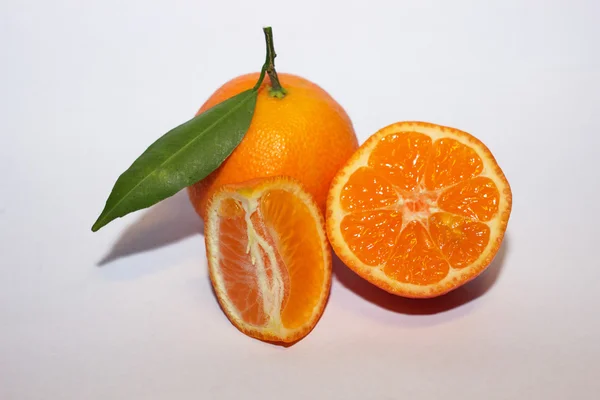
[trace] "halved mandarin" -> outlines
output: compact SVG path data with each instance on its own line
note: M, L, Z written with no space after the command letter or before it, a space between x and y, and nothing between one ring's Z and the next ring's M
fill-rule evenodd
M479 275L491 263L502 242L511 210L512 198L510 186L492 154L484 144L468 133L452 128L421 122L401 122L383 128L368 139L340 170L332 182L327 205L327 233L333 248L342 261L359 275L382 289L399 296L422 298L438 296L458 287Z
M228 318L239 330L249 336L266 341L290 343L301 339L313 329L323 312L331 286L331 252L326 236L323 216L311 195L295 180L285 177L276 177L255 180L240 184L224 186L214 194L208 205L205 232L205 237L210 277L217 299Z

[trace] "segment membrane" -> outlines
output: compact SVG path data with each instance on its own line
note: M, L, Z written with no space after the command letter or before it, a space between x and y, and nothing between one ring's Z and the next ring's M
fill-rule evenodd
M350 212L381 208L393 205L398 201L398 195L392 185L384 178L383 178L372 169L367 167L361 167L352 174L343 188L340 197L340 202L341 206L345 211Z
M444 191L438 200L438 204L439 208L445 211L482 221L490 221L498 211L500 194L495 184L490 178L484 177L478 177L462 182Z
M409 222L399 236L392 256L384 267L384 273L393 279L402 282L420 285L426 285L436 283L440 281L448 274L450 266L447 262L423 225L416 221Z
M431 159L427 165L425 179L425 185L428 190L437 190L477 176L483 171L483 162L474 149L454 139L444 138L435 141L433 144L433 150Z
M321 239L313 216L306 204L291 193L283 190L271 190L263 195L260 201L259 209L267 230L273 238L277 250L289 275L289 297L286 305L281 311L281 322L286 328L293 329L299 327L312 315L321 295L325 273L324 257Z
M219 264L224 283L224 288L230 300L240 316L245 322L257 326L264 326L267 322L268 318L264 311L262 295L259 290L257 267L248 251L248 236L244 210L238 202L232 199L227 199L222 202L219 212L220 219L219 224Z
M382 138L372 151L369 160L369 166L373 167L378 173L385 177L393 184L403 191L413 191L418 188L423 179L426 165L432 150L432 141L429 136L415 132L402 132L387 135Z
M477 260L485 249L489 241L490 233L490 229L486 224L453 214L447 213L435 213L429 219L429 231L434 241L453 268L462 268L468 266Z
M259 237L263 238L271 255L275 257L275 261L273 264L268 254L263 247L260 247L260 251L265 267L266 277L266 281L270 290L271 303L278 309L284 308L289 297L290 287L290 282L289 275L282 258L277 248L274 238L266 227L263 219L259 212L254 212L251 216L251 221L252 225ZM279 300L280 303L273 304Z
M395 245L396 239L400 231L402 224L402 217L400 212L389 210L381 210L377 211L368 211L358 212L346 215L341 223L341 228L342 236L352 252L364 263L368 265L375 266L380 264L388 260Z

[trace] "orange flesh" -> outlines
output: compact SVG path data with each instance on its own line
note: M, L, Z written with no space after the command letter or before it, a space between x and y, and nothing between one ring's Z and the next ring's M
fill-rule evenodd
M483 162L474 149L451 138L433 140L427 135L416 132L398 132L383 137L369 155L367 166L359 168L350 176L343 189L340 198L340 205L347 214L341 221L342 236L352 252L366 265L383 267L384 273L397 281L420 285L427 285L437 283L447 276L451 268L463 268L477 260L484 250L490 238L490 227L483 222L491 220L498 211L500 194L497 187L491 179L479 175L483 172Z
M265 246L259 245L266 278L261 286L261 268L257 262L253 262L249 249L250 242L259 240L253 237L249 242L248 224L246 220L246 212L238 201L229 198L221 202L219 213L219 236L220 250L219 265L228 298L246 323L259 327L267 325L270 319L269 310L276 310L283 326L289 330L302 326L312 314L322 296L322 292L325 268L322 245L314 216L304 202L288 191L274 189L264 192L259 200L257 209L251 214L250 224L258 238L264 240ZM275 256L275 264L268 256L269 252ZM277 297L280 290L283 292L282 297Z
M220 261L220 266L227 292L232 303L248 323L260 326L267 322L267 317L259 302L260 294L256 282L256 271L250 256L246 251L248 246L247 225L244 211L239 203L231 199L227 199L222 204L219 213L221 217L219 229L220 235L219 241Z

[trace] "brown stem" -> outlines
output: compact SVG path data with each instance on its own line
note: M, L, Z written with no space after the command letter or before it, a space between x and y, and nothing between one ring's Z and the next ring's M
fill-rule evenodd
M278 98L284 98L287 92L283 87L282 87L275 69L274 59L277 56L274 47L273 40L272 27L264 27L263 29L265 36L267 50L267 54L265 64L263 68L268 75L271 83L271 87L269 91L270 96Z

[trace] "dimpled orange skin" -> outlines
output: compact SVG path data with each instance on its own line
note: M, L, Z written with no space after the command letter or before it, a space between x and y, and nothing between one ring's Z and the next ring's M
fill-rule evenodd
M271 97L268 92L270 83L267 76L259 90L255 110L251 124L244 138L240 144L218 169L201 181L188 188L189 197L197 213L205 220L207 201L220 185L240 183L257 178L281 175L290 176L299 180L314 197L318 206L324 213L329 186L334 175L358 147L357 139L350 119L344 110L330 95L317 85L301 77L289 74L279 73L279 81L288 94L282 99ZM235 95L254 86L259 78L259 73L250 73L233 79L222 86L203 104L198 114Z

